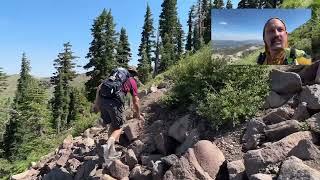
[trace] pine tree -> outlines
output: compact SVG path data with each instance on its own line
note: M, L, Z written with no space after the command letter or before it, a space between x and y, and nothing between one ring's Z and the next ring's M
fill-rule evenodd
M260 7L259 2L258 0L248 0L247 8L259 8Z
M131 51L129 42L128 41L128 37L124 28L121 28L120 34L119 41L117 48L116 61L117 59L118 66L124 67L128 67L128 62L130 61L132 54L131 56Z
M204 44L208 44L211 40L211 9L213 5L211 5L211 0L209 3L208 0L198 0L196 7L195 5L195 10L194 15L192 43L193 43L193 50L195 51L199 50L202 46ZM217 1L215 2L216 4L217 2L220 7L219 3L222 3Z
M240 9L247 8L248 0L240 0L238 4L238 9Z
M143 83L147 82L151 77L150 68L151 65L147 56L147 54L145 48L144 48L139 60L138 69L137 67L139 74L139 80Z
M68 123L68 119L70 98L70 93L71 89L70 87L70 83L76 75L74 70L75 66L74 60L79 57L74 56L71 50L71 46L69 42L64 44L64 49L62 53L59 53L58 58L54 60L54 66L57 71L56 71L51 79L52 83L55 85L54 96L52 100L53 121L54 127L59 134L62 129L67 127Z
M203 38L200 36L199 29L197 26L194 26L193 35L193 46L195 51L199 50L201 47L203 43Z
M184 34L182 26L179 21L178 19L178 28L177 32L178 32L177 36L176 51L176 59L179 60L181 59L182 55L184 52L184 46L183 48L184 42Z
M7 84L6 81L7 76L6 75L2 70L1 66L0 68L0 92L1 92L6 89Z
M14 154L17 152L18 148L19 144L20 146L22 142L22 136L18 131L20 125L21 127L21 117L20 119L21 111L21 107L26 100L27 98L27 90L30 79L31 81L30 68L30 64L27 58L25 53L22 54L21 65L20 76L18 80L17 88L13 102L12 107L13 111L11 113L11 117L8 123L7 123L5 132L4 137L3 148L5 157L9 158Z
M193 38L192 40L193 36L193 18L194 14L193 16L195 6L193 5L192 5L189 12L188 17L188 22L187 20L188 28L188 32L186 46L185 45L186 51L192 51L193 49Z
M170 66L177 62L177 57L178 55L177 48L179 40L178 41L179 31L179 24L177 14L177 0L164 0L161 6L162 7L162 11L160 15L159 24L159 31L162 43L161 58L160 62L159 71L164 71Z
M92 102L95 98L96 88L107 76L116 65L117 64L114 56L116 40L115 25L113 22L113 18L110 9L108 12L104 9L100 15L95 19L91 29L93 38L92 42L90 44L89 52L86 57L90 62L83 67L87 70L93 68L85 74L91 78L85 83L87 95L88 100Z
M30 67L29 62L26 57L24 52L23 54L20 75L18 82L16 94L12 106L13 111L12 111L10 120L6 126L4 137L3 147L5 156L12 159L22 159L27 157L26 150L23 145L33 139L42 135L48 130L48 119L47 98L46 89L42 86L41 86L39 81L31 77L30 72Z
M26 91L27 85L30 79L31 79L30 70L30 62L27 60L26 55L24 52L22 55L22 60L20 73L20 77L18 80L17 90L16 93L14 101L14 104L20 104L25 101L24 99L26 96Z
M231 0L228 0L226 5L226 9L232 9L233 7L233 6L231 2Z
M264 6L262 7L267 8L279 8L281 6L282 2L281 0L262 0L264 4Z
M22 126L18 126L18 133L23 136L22 141L22 147L23 147L23 143L26 143L33 139L41 136L48 132L50 128L49 119L49 110L47 109L48 105L47 106L48 96L46 90L39 80L32 78L31 79L28 84L27 91L27 95L24 103L20 106L19 113L20 111L19 120L19 124ZM25 157L28 155L23 153L18 153L21 158ZM25 150L22 148L18 150L23 152Z
M223 9L224 5L224 4L223 0L214 0L213 3L213 8L219 9Z
M141 34L141 43L140 43L138 51L139 51L138 56L140 57L138 60L138 67L137 69L139 73L139 80L141 80L143 84L144 83L151 77L152 69L151 63L153 59L152 53L154 52L155 43L153 39L154 39L154 31L152 15L149 5L147 5L146 13L144 17L144 21L143 30Z
M74 123L80 119L79 117L83 114L84 114L85 109L84 109L86 106L86 99L83 94L84 94L80 89L76 88L72 87L74 88L71 88L70 98L69 111L68 119L68 123Z
M204 43L207 44L211 41L211 6L210 2L206 1L208 0L203 0L202 2L202 6L203 16L205 17L203 21L203 30L204 28L203 37Z
M160 53L161 51L161 58L159 66L159 71L162 72L166 70L169 67L175 63L175 57L176 59L174 48L175 48L174 44L170 41L170 35L166 34L165 35L162 42L162 47Z
M157 34L156 47L155 51L154 64L154 70L153 77L154 77L158 74L159 70L160 62L160 57L161 47L159 34L159 30L158 29Z

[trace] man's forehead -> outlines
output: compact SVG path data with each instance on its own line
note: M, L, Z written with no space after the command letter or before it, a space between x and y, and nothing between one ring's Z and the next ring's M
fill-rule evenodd
M280 27L284 27L285 29L285 26L283 22L278 19L273 19L269 21L266 27L267 29Z

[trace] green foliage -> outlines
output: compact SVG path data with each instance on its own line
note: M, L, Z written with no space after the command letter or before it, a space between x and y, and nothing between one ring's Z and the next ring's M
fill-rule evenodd
M309 21L299 27L289 34L289 40L288 38L289 47L293 47L297 49L303 50L308 54L310 55L311 53L311 40L313 32L312 27L312 23L310 19Z
M3 135L5 130L5 126L8 121L10 117L10 106L11 100L10 98L6 99L5 98L1 98L0 101L0 142L4 141L3 140ZM0 156L1 158L1 154Z
M41 86L39 81L31 78L27 84L26 89L26 96L23 98L25 102L20 102L19 104L15 104L15 108L13 113L11 113L11 117L10 121L6 124L6 131L4 137L4 144L3 148L5 152L5 157L12 159L10 160L21 159L26 159L27 154L20 152L24 151L23 147L25 143L29 143L32 139L43 136L46 132L47 133L51 132L49 120L50 114L48 109L47 100L48 102L46 90L43 86Z
M146 50L144 50L141 55L141 58L139 60L138 69L137 67L139 74L139 80L143 83L144 83L148 82L151 78L151 72L152 70L151 63L147 57L147 53L144 51Z
M143 30L141 34L141 43L140 43L138 51L139 51L138 56L140 57L138 60L138 67L137 69L139 73L139 79L142 83L146 83L151 77L152 69L151 63L153 59L152 53L153 53L155 45L155 41L153 40L154 36L154 31L152 15L149 5L147 5L146 13L144 17L145 17L143 28Z
M176 48L175 46L176 52L176 57L175 57L177 61L181 59L182 55L184 52L184 33L181 23L180 25L180 21L178 19L177 33Z
M312 4L313 0L284 0L282 5L280 6L283 8L306 8L310 6Z
M69 109L70 107L68 120L72 125L73 131L73 135L76 135L81 133L88 128L93 126L93 125L96 121L98 119L98 115L92 114L90 112L91 103L86 99L84 89L72 88L71 95L71 99Z
M119 66L124 67L128 67L128 62L130 61L131 57L131 52L130 45L128 41L128 37L125 29L123 28L121 28L119 40L119 42L117 46L116 51L117 51L116 58L118 65Z
M200 48L201 50L201 48L203 44L203 36L202 38L199 31L199 27L198 26L194 26L193 33L193 45L194 51L198 51Z
M115 58L116 46L116 38L115 25L113 21L113 17L110 9L108 12L104 9L100 15L95 19L91 29L92 33L93 39L90 45L89 51L86 57L90 61L83 67L86 69L93 69L85 73L90 78L85 84L87 95L88 100L92 102L95 99L96 87L98 87L102 80L103 80L108 76L112 69L116 67L117 63Z
M185 49L186 47L186 51L192 51L193 47L193 38L192 40L193 32L193 16L195 8L194 4L193 7L192 5L188 14L188 19L187 23L188 25L188 31L186 44Z
M53 135L48 135L35 138L23 144L19 150L20 155L21 154L26 154L26 155L25 159L18 159L15 161L9 161L5 159L0 159L0 177L4 178L5 179L9 179L10 174L11 175L20 173L24 171L29 167L31 162L35 162L39 161L41 157L42 157L50 152L54 151L54 150L65 138L67 134L63 133L58 135L51 134Z
M4 178L7 179L8 179L8 177L6 178L4 177L7 176L9 174L10 174L12 167L12 166L8 160L0 158L0 179Z
M213 3L213 8L219 9L223 9L224 5L224 4L223 0L214 0Z
M320 58L320 1L314 1L314 3L312 5L312 32L313 30L312 35L312 56L314 60L319 60Z
M260 8L258 9L265 8L279 8L283 2L283 0L258 0L260 1L254 0L240 0L238 4L238 9L247 8Z
M27 85L30 79L31 79L30 70L31 69L29 60L27 58L25 53L22 54L21 64L20 75L18 81L16 94L15 95L14 104L20 104L26 100L24 99L27 95L26 96Z
M183 34L180 22L179 23L177 12L177 0L164 0L161 6L162 7L162 11L159 18L159 32L162 42L161 55L161 59L159 69L160 72L164 72L169 67L176 63L180 58L181 53L182 49L183 39Z
M163 102L172 107L182 107L194 104L198 106L197 112L202 116L206 118L212 122L213 127L218 128L226 124L237 124L255 115L255 114L260 108L265 97L269 91L268 82L269 70L267 66L237 66L227 65L224 59L211 59L211 47L205 47L195 54L180 61L180 63L170 68L167 75L171 76L174 82L174 86L170 95L165 98Z
M226 5L226 9L232 9L233 8L233 4L232 4L231 0L228 0Z
M6 79L7 77L5 73L3 72L1 66L0 68L0 92L1 92L6 89L7 85Z
M54 96L51 101L53 118L53 129L54 127L59 134L62 129L67 128L70 124L68 123L70 96L71 90L70 86L70 82L76 77L75 69L75 64L73 61L78 57L74 56L71 50L71 46L69 42L64 44L64 51L58 55L58 59L54 60L54 64L56 71L51 79L53 84L55 85Z
M243 56L240 60L238 60L232 64L239 65L257 65L257 61L258 57L261 52L264 52L264 48L262 48L257 50L256 50L248 54Z
M170 41L170 35L166 34L165 35L163 41L163 45L161 49L161 58L160 65L159 69L161 73L162 72L169 68L171 66L175 64L176 60L175 52L174 48L175 48L174 44Z
M248 65L246 66L228 66L224 67L220 75L223 79L223 87L218 90L210 92L207 94L205 99L200 102L199 109L199 114L205 116L212 122L213 126L217 128L223 125L228 124L235 125L241 123L245 120L254 116L259 109L263 104L265 97L269 91L268 82L268 71L267 66L252 66Z
M21 65L20 76L18 80L17 89L13 102L12 107L13 111L11 113L10 119L7 123L5 129L5 134L3 135L3 139L2 148L4 152L4 156L8 158L15 154L18 148L22 142L24 134L22 130L22 123L27 120L22 117L22 113L28 111L27 105L33 102L30 99L30 94L27 93L32 87L31 81L32 82L30 74L30 69L31 69L29 61L26 57L25 53L23 53L21 61Z

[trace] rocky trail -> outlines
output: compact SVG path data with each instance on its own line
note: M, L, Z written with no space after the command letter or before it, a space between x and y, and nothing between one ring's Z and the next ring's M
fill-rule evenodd
M117 150L122 152L122 157L109 164L105 163L103 145L107 142L108 136L107 128L98 126L87 129L81 136L76 137L68 136L57 150L49 154L36 163L32 163L27 171L11 177L16 180L25 179L43 179L47 180L64 179L101 179L105 180L118 179L152 179L156 180L191 179L269 180L276 179L282 180L289 179L320 179L320 152L319 148L320 118L320 61L310 66L304 68L300 67L275 69L270 73L271 83L271 91L266 100L264 113L231 130L216 132L210 131L206 122L187 110L183 113L172 112L164 109L158 101L168 89L167 85L153 87L141 98L142 108L147 120L143 121L130 118L131 114L126 112L127 121L120 142L117 146Z

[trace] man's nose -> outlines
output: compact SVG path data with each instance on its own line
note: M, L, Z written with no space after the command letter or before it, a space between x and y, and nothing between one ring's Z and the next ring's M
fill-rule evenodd
M278 37L280 34L280 32L276 29L275 28L274 35Z

